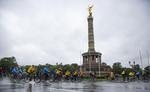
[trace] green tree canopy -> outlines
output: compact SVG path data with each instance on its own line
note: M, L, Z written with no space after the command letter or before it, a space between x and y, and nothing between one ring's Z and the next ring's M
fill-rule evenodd
M11 57L5 57L1 59L0 60L0 67L4 67L2 68L6 70L6 72L10 72L10 69L15 66L18 65L15 57L13 56Z
M112 69L113 67L113 72L116 74L121 74L122 70L122 66L120 62L117 62L113 63Z

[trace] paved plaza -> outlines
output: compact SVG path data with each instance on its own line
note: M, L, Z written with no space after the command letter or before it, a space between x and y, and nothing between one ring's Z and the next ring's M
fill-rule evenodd
M106 81L101 81L95 82L91 81L73 82L50 82L52 83L46 82L32 84L32 88L29 84L30 83L19 82L15 82L17 83L12 82L8 79L4 79L0 81L0 92L150 92L150 82L144 82L140 81L134 82L124 82Z

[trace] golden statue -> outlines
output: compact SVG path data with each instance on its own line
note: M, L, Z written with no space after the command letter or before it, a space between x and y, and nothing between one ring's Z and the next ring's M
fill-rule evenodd
M92 11L93 5L89 6L91 5L88 6L89 16L92 16Z

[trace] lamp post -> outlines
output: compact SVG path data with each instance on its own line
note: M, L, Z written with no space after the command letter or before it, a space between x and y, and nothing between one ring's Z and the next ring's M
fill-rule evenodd
M130 67L131 66L135 73L136 71L137 73L136 69L135 62L134 60L132 65L130 60L129 62Z
M135 62L134 60L132 65L130 60L129 62L130 67L131 66L134 71L135 69Z

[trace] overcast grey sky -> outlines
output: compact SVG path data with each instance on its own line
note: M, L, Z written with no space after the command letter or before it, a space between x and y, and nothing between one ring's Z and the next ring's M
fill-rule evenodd
M139 50L141 50L142 55L142 59L144 66L148 64L148 60L147 55L150 55L150 18L150 0L0 0L0 58L8 56L15 56L18 63L22 65L27 64L45 64L47 63L54 64L62 62L63 64L70 63L68 64L75 63L82 64L81 53L88 51L87 36L87 19L88 13L87 8L90 3L94 5L93 11L94 25L95 47L97 51L102 53L102 62L106 62L107 64L111 65L115 62L121 62L124 66L128 66L128 61L135 61L140 64L140 57ZM148 54L146 54L148 50Z

